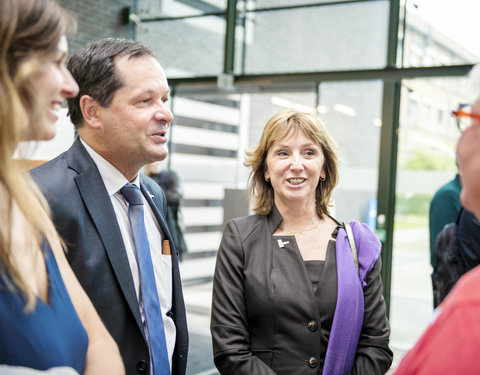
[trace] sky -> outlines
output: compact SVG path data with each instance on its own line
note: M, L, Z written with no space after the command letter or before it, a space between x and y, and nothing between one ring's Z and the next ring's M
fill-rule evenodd
M409 6L408 9L415 12L422 18L451 39L466 48L480 58L480 0L406 0ZM412 4L417 4L416 8L412 7Z

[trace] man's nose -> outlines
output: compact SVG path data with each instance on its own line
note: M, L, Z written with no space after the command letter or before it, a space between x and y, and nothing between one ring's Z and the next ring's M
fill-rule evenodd
M168 106L164 103L162 102L159 106L155 114L155 119L159 121L162 121L169 125L170 125L173 120L174 116L172 112Z

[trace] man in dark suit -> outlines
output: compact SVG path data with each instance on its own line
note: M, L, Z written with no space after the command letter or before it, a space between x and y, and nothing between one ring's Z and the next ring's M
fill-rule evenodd
M121 39L103 39L79 50L70 60L67 66L78 83L80 91L77 97L68 101L69 114L79 136L70 149L53 160L32 171L32 175L49 202L56 227L67 247L67 257L80 282L88 294L107 328L119 346L127 374L166 373L185 375L188 344L186 317L178 265L178 257L165 221L166 203L163 191L149 178L139 173L145 164L164 159L167 155L167 132L173 117L166 103L169 96L169 89L165 73L152 51L140 43ZM120 189L129 183L139 187L143 196L144 218L155 282L146 286L140 269L134 233L129 221L129 204ZM164 329L163 352L168 355L168 363L160 366L151 359L153 334L147 322L143 295L156 287ZM171 256L162 244L166 239L171 243Z

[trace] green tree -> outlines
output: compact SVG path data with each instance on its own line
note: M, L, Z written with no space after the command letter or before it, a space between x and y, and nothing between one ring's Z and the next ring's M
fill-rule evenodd
M424 170L447 171L456 171L455 161L450 157L446 155L442 154L434 153L419 149L415 149L409 152L409 157L403 162L400 168L404 169L417 170Z

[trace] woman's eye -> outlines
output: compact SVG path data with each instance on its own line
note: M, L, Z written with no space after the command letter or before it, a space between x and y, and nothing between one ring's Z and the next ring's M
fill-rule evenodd
M279 156L287 156L287 152L285 151L278 151L277 154Z
M65 60L62 56L62 58L54 60L53 62L56 66L61 68L61 67L65 66Z
M54 57L53 62L56 65L61 66L65 65L66 61L66 57L63 53Z

